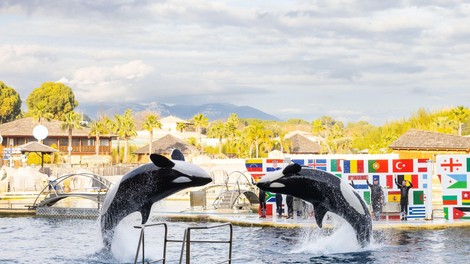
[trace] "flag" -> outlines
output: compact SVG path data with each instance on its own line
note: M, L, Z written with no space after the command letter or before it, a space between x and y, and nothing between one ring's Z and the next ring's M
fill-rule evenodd
M424 191L420 190L413 190L413 204L416 205L423 205L424 203Z
M340 164L341 166L341 160L339 159L331 159L330 164L330 171L333 172L341 172L342 170Z
M457 205L457 195L443 195L443 205Z
M326 171L327 169L327 160L325 159L308 159L308 166L310 167L317 168L315 169Z
M393 172L414 172L413 159L395 159L392 161L393 167Z
M275 202L275 193L267 192L266 193L266 202Z
M444 177L441 179L443 188L445 185L447 189L466 189L467 187L467 174L447 174L446 177Z
M401 195L400 191L388 191L388 202L400 202Z
M388 160L368 160L368 172L371 173L386 173L389 171L388 166Z
M267 159L266 162L266 171L268 172L280 170L282 168L277 164L283 163L283 160L281 159Z
M466 161L466 171L469 172L470 172L470 158L467 158Z
M462 205L470 205L470 191L462 191Z
M344 173L364 173L364 160L344 160L343 163Z
M386 175L386 185L389 189L393 189L394 182L393 181L393 175Z
M349 181L353 180L354 181L354 185L353 188L356 189L368 189L368 186L366 182L365 182L368 178L368 176L366 175L349 175L348 178Z
M407 218L425 218L426 209L425 206L409 206L408 210L408 214Z
M298 164L302 166L306 165L305 164L304 162L306 161L303 159L292 159L291 161L294 163Z
M262 159L246 159L245 161L245 165L249 173L250 172L262 172L263 170L263 164Z
M411 188L415 189L419 187L418 184L418 175L414 174L415 175L408 174L404 174L406 175L397 175L397 182L400 184L402 184L402 181L405 180L411 182L411 183L413 187ZM406 183L406 186L408 186L408 183Z
M417 172L423 173L428 172L428 159L418 159L417 162Z
M397 175L397 180L399 184L402 184L402 181L405 180L411 182L413 190L414 189L419 188L418 175L416 174L406 174L404 175Z
M363 194L363 198L365 202L369 205L370 205L371 201L371 195L370 191L364 191Z
M261 178L262 177L266 174L262 173L250 173L252 177L255 182L258 182Z
M445 207L443 208L445 219L448 220L449 218L449 209L452 210L453 215L453 219L456 220L460 219L463 220L470 220L470 207Z
M441 169L445 172L458 172L462 171L462 167L463 163L462 164L461 159L455 156L453 157L448 157L444 158L442 162L440 164Z

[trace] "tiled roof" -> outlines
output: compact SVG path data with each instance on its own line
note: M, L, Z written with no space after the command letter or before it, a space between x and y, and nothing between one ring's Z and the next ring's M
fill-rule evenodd
M411 129L404 134L388 147L395 150L466 150L470 150L470 138L460 136L434 132Z
M10 122L2 124L0 124L0 134L5 137L6 136L33 136L33 129L39 124L37 120L31 117L27 117ZM53 120L49 121L43 120L41 124L48 128L48 136L68 136L68 130L61 130L60 126L62 122L57 120ZM80 129L74 129L72 133L74 137L75 136L88 136L91 128L83 127Z
M192 153L197 152L197 149L193 146L184 142L178 138L169 134L168 134L157 140L152 142L152 149L153 147L152 153L165 154L170 154L173 149L178 149L184 154L188 154ZM136 150L133 154L148 154L149 148L149 144L143 147Z

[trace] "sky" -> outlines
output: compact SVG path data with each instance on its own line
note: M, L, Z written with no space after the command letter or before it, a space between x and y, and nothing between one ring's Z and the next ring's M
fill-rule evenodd
M305 1L213 0L112 0L2 0L0 4L0 80L17 91L23 100L44 82L59 81L71 87L79 104L122 103L126 102L180 104L227 103L251 106L282 119L300 118L310 122L323 116L330 116L345 123L365 121L375 125L410 117L420 109L432 111L470 105L470 1L440 0L317 0Z

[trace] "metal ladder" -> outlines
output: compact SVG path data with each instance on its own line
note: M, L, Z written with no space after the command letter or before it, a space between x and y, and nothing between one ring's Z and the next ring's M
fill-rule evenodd
M168 239L168 228L166 223L155 223L139 226L134 226L134 228L141 229L139 241L137 248L134 263L138 263L139 253L141 251L141 257L142 263L153 263L160 262L164 264L166 263L166 258L167 242L173 242L182 243L179 264L183 263L183 256L185 252L186 264L190 264L190 255L191 243L224 243L229 244L228 255L228 259L216 263L227 263L231 264L232 256L232 249L233 227L231 223L225 223L216 225L196 227L196 226L186 228L182 240L176 240ZM164 226L163 249L163 255L161 259L145 262L145 229L149 227L153 227L156 226ZM191 240L191 230L213 229L216 228L224 227L229 226L229 240Z

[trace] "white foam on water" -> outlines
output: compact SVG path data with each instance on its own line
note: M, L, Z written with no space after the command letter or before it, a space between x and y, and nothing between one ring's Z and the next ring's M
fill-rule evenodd
M371 243L367 246L363 248L360 245L357 240L355 232L351 225L342 218L334 214L327 213L331 220L328 221L330 226L323 229L315 228L305 229L304 234L296 248L291 251L293 253L306 253L318 256L345 253L376 250L382 246L378 243L376 243L371 237Z
M111 250L113 257L122 263L127 262L134 262L135 257L140 236L141 229L134 228L134 226L141 226L141 217L140 213L136 212L124 218L115 229L114 238L112 243ZM162 258L162 243L158 240L147 234L150 232L146 232L145 241L145 259L154 260ZM140 254L137 260L141 260L142 256Z

